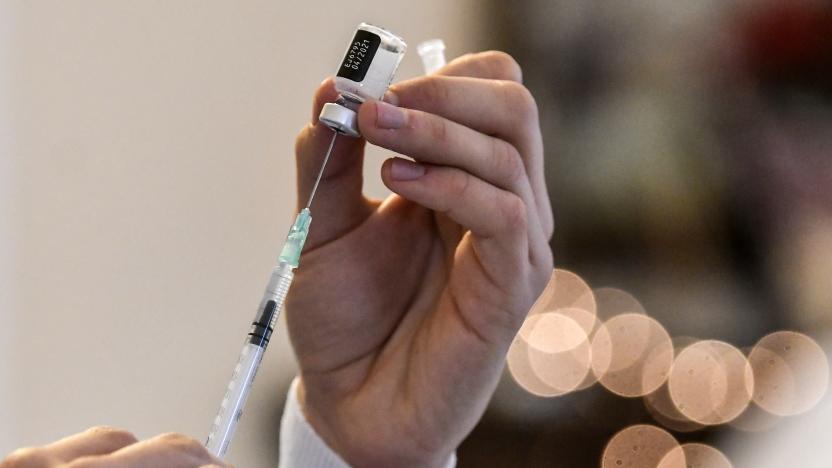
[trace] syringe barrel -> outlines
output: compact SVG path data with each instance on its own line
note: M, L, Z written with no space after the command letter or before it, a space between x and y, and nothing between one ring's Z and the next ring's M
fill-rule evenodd
M218 458L223 458L227 452L238 422L241 416L253 382L286 297L293 278L292 266L282 262L272 270L273 271L248 335L206 442L207 449Z
M246 342L240 355L219 410L206 443L207 449L218 458L222 459L226 455L232 438L241 415L255 376L260 364L265 348L251 343Z

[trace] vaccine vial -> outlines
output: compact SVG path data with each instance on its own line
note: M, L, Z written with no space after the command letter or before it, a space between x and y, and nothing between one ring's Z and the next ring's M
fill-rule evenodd
M320 121L339 133L356 137L360 135L357 126L357 107L366 100L380 100L387 90L404 55L407 45L401 38L382 28L365 23L360 23L335 76L335 87L340 97L333 103L325 104L319 117Z

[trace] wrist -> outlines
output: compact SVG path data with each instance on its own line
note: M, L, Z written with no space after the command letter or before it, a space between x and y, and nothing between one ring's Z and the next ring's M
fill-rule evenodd
M297 398L298 404L302 414L310 426L326 445L345 459L344 448L340 446L338 439L335 435L335 432L331 430L332 423L326 420L323 416L326 412L316 410L314 406L310 406L309 402L307 386L303 378L298 376L298 383L295 397Z
M404 468L419 467L453 468L456 464L456 457L453 449L437 452L416 449L411 438L392 429L399 426L392 413L376 412L372 414L357 414L345 409L344 405L333 403L329 397L320 394L309 387L302 377L299 377L295 396L302 414L309 425L326 445L352 467L377 467L395 466ZM382 414L387 418L378 418Z

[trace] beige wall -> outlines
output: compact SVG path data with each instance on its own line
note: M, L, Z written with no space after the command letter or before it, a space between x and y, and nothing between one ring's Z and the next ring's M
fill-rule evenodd
M13 428L12 409L15 405L12 390L11 354L13 349L11 341L16 315L11 313L15 308L12 302L14 298L12 294L13 286L11 282L14 276L12 254L14 250L12 242L12 196L13 192L12 181L12 159L6 156L11 153L11 138L10 115L8 111L8 99L10 92L8 69L11 52L6 45L10 44L11 32L10 7L6 4L0 1L0 422L0 448L0 452L17 435Z
M7 58L0 87L0 150L0 288L0 453L24 444L38 444L102 422L130 428L143 438L162 431L180 431L201 439L205 437L278 248L288 227L294 202L293 138L308 119L312 90L335 68L355 25L362 20L384 25L404 36L412 47L398 77L419 74L415 45L424 38L444 37L454 55L477 48L481 21L477 1L382 2L377 0L308 2L250 1L0 1L0 22L6 20L0 52ZM239 466L266 466L276 458L276 430L284 384L291 378L294 362L282 329L268 352L230 458ZM372 151L367 177L370 193L384 194L377 173L383 153Z

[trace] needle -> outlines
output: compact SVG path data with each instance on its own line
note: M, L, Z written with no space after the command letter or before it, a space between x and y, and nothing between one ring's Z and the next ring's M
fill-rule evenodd
M333 135L324 159L320 170L318 174L307 203L306 208L309 209L311 205L313 199L315 195L325 169L329 158L333 149L338 133L333 131Z

